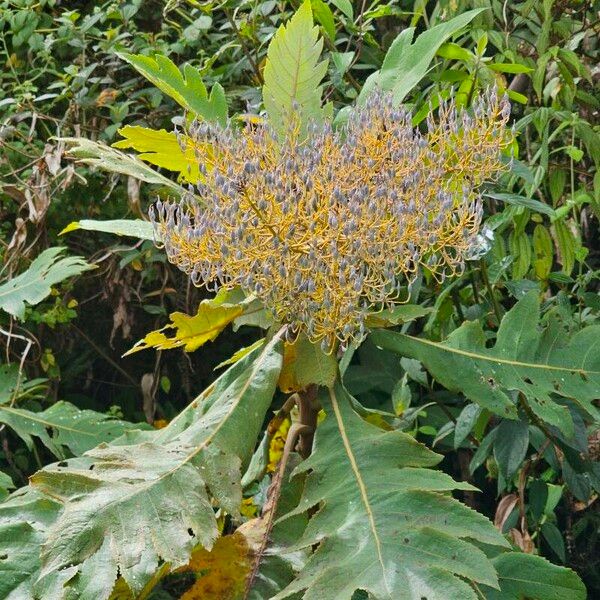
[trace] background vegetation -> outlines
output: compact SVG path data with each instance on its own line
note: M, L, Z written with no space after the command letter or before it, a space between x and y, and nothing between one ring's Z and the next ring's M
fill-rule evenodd
M217 376L220 363L261 337L260 329L243 325L190 353L181 349L120 356L150 331L163 327L174 310L194 315L206 293L193 287L151 242L79 229L59 235L69 223L86 219L146 218L148 205L169 188L141 184L137 177L109 173L74 160L62 138L79 136L112 144L126 124L170 130L182 120L181 108L115 53L163 54L179 65L195 65L209 89L218 82L226 91L230 114L259 113L266 49L276 29L299 5L277 0L67 2L48 0L0 0L0 300L0 494L25 484L34 471L58 459L78 455L142 422L159 429L173 419ZM437 50L426 76L408 90L404 101L413 108L417 124L451 91L467 107L476 91L495 83L509 91L516 134L514 167L487 193L486 212L489 250L472 262L462 277L439 285L425 279L419 283L419 304L426 309L401 330L438 343L467 321L478 321L491 341L504 315L533 289L541 299L541 323L558 327L565 339L599 322L600 133L598 127L598 5L590 0L361 1L312 1L329 60L323 95L338 110L355 100L370 74L381 68L387 51L400 32L414 26L418 35L472 8L487 8ZM590 597L600 593L598 554L600 467L598 424L584 411L565 403L553 425L521 403L519 420L503 419L466 399L485 392L461 389L436 364L447 359L416 347L393 352L394 341L368 339L353 356L345 374L345 386L366 408L395 415L391 427L407 431L443 456L443 471L484 491L458 493L464 502L488 516L520 548L576 570L584 580ZM2 298L7 284L32 267L48 272L49 289L35 289L20 308ZM189 578L169 576L154 590L155 598L179 597L191 586ZM247 517L256 514L265 502L265 480L245 489ZM284 431L270 437L273 463ZM538 318L530 310L517 316L535 328ZM64 245L67 251L55 256L46 249ZM79 433L68 436L69 424L78 422ZM174 181L178 175L161 168L165 176ZM156 156L148 162L164 167Z

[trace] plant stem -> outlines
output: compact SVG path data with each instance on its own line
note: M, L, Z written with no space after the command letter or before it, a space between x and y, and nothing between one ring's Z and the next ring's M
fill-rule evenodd
M308 426L301 423L294 423L289 429L281 458L279 462L277 473L273 479L267 493L267 500L263 508L263 512L260 518L264 523L264 527L261 537L261 541L259 547L254 553L252 570L246 582L243 600L247 600L249 594L259 569L262 558L265 552L270 539L270 534L272 530L288 460L294 448L299 437L306 434L309 428Z
M307 427L300 433L298 449L301 456L305 459L311 454L316 427L318 414L320 409L320 405L317 400L317 396L318 386L313 384L296 394L296 402L300 411L299 420L299 424Z

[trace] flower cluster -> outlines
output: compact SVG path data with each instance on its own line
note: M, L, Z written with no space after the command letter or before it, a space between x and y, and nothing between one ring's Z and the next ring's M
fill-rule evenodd
M389 94L374 93L366 106L355 109L345 125L336 130L328 123L310 123L302 129L293 121L282 136L266 123L238 129L231 124L224 128L204 122L193 123L188 134L194 142L202 180L181 202L157 203L150 213L158 237L164 244L170 261L190 275L194 284L230 288L237 286L261 299L278 320L330 349L337 340L345 342L364 333L366 312L403 301L401 292L422 267L439 280L460 272L478 234L483 210L476 188L502 170L501 151L510 142L505 130L509 114L509 103L492 89L475 101L471 112L459 111L452 100L439 107L437 120L429 117L425 133L412 126L412 115L403 108L395 107Z

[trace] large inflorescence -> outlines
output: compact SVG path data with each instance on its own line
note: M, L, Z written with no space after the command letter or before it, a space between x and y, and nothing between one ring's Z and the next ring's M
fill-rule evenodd
M156 203L150 214L158 237L164 244L170 261L189 274L195 285L232 288L238 286L261 299L277 320L328 348L364 334L366 313L403 301L402 291L422 267L439 280L460 272L478 234L483 210L477 186L502 171L501 150L509 144L506 128L509 112L509 102L491 89L475 101L470 112L458 110L453 100L439 106L437 121L429 116L425 134L413 126L410 112L394 106L390 95L375 92L364 107L355 109L345 126L334 130L330 123L310 123L303 129L293 121L282 136L266 123L237 129L231 124L224 128L204 122L192 123L188 135L195 147L202 180L181 201Z

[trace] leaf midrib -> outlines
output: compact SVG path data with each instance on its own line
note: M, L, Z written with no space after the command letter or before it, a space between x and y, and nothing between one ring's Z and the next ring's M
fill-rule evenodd
M342 440L351 467L356 479L369 522L369 525L374 539L377 553L377 558L380 565L385 586L389 593L391 593L391 589L387 580L385 564L383 558L381 543L374 519L374 516L368 496L367 490L356 461L345 427L339 407L337 398L333 389L329 387L329 392L330 398Z
M587 375L600 375L600 371L595 371L583 369L576 367L562 367L548 364L530 363L507 359L500 358L483 354L479 354L445 345L439 342L435 342L421 338L414 337L406 334L397 333L396 335L412 341L433 347L437 349L461 355L472 359L508 365L514 367L530 368L542 370L550 370Z
M0 413L2 411L17 415L22 418L41 424L46 427L51 427L55 429L68 431L79 434L91 436L95 436L95 433L93 433L77 429L64 425L59 425L53 422L45 420L36 416L36 413L26 413L22 410L0 405ZM104 422L110 422L109 420Z
M161 482L183 467L201 452L206 449L237 407L240 400L246 392L264 358L273 347L279 340L282 334L283 330L274 336L270 343L266 345L263 351L254 364L254 367L248 379L240 391L238 397L230 409L208 437L192 452L183 460L174 467L157 478L145 483L136 484L137 489L131 493L120 496L102 506L102 510L107 510L115 504L128 501L140 494L144 494L149 488ZM104 480L99 480L102 484L111 483Z

